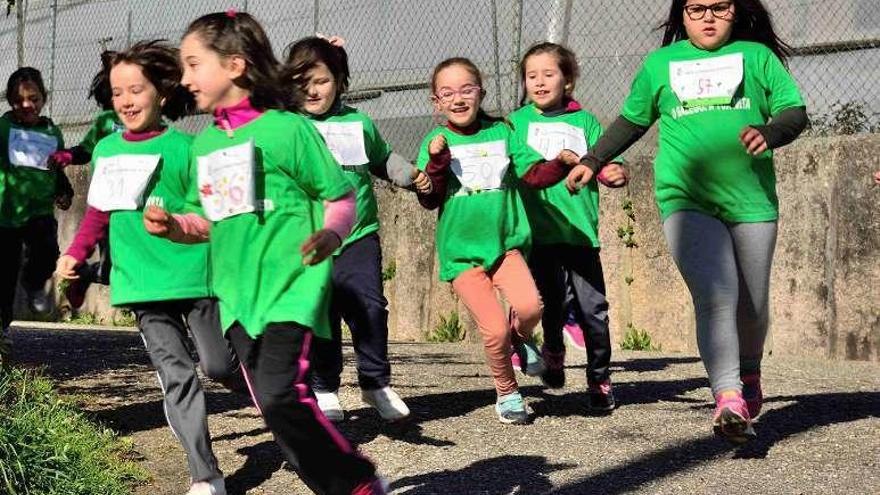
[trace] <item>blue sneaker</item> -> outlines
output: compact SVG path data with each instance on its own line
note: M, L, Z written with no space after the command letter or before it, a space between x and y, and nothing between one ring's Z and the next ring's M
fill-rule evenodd
M519 368L521 372L528 376L541 376L545 371L545 365L540 352L532 341L525 342L518 342L514 343L514 351L518 358L519 362Z
M498 397L495 407L499 420L505 424L527 424L529 415L524 400L519 392L513 392L513 393Z

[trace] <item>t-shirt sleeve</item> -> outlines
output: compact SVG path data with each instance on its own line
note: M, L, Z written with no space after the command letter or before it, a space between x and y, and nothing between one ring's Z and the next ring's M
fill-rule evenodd
M292 175L302 189L316 200L337 200L353 190L350 182L344 175L340 166L332 156L315 127L300 117L300 121L293 123L294 131L293 142L294 146Z
M371 169L377 167L384 166L392 150L391 146L384 140L375 124L369 119L365 119L363 125L364 125L365 143L367 155Z
M100 119L93 122L85 135L78 145L90 153L93 153L96 146L101 137L101 133L100 129L104 124Z
M783 110L794 107L804 106L804 102L793 76L778 57L771 50L764 48L763 53L763 77L769 103L771 116L776 116Z
M652 80L651 67L647 59L632 82L630 92L622 107L621 115L632 123L645 127L649 127L659 118L657 99L657 90L655 90Z
M543 156L527 144L523 136L511 129L510 129L507 142L509 155L515 172L517 177L521 178L534 164L544 161Z

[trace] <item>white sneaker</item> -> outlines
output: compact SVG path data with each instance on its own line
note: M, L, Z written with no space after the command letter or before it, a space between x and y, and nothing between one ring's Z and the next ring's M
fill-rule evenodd
M49 295L44 289L41 288L34 291L26 291L28 303L30 307L34 312L44 314L49 312L51 308L51 303Z
M345 417L343 408L339 400L338 393L336 392L319 392L315 391L315 395L317 400L318 406L327 418L329 420L335 423L342 422Z
M383 388L374 390L362 390L362 400L377 410L382 419L390 422L402 420L410 415L410 411L408 407L394 390L387 386Z
M225 482L223 478L217 478L207 481L194 482L190 488L186 495L228 495L225 486Z

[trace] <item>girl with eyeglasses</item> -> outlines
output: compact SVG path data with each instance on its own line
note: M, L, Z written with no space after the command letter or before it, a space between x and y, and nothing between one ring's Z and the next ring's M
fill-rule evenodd
M620 115L589 154L570 173L566 183L573 190L584 186L608 162L640 138L655 121L660 120L659 148L655 162L655 192L669 249L692 295L696 318L697 341L716 403L712 426L716 434L738 444L755 436L751 423L762 407L761 362L769 317L769 279L777 232L778 206L772 150L792 142L806 128L807 118L803 99L785 63L790 48L776 35L768 12L760 0L740 0L709 3L705 0L674 0L665 27L663 47L648 55L636 77Z

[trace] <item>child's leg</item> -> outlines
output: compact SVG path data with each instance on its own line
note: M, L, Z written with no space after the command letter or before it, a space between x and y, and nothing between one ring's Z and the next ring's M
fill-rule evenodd
M357 359L358 380L360 388L364 390L374 390L384 388L390 384L391 367L388 358L388 303L385 297L382 279L382 259L379 235L373 234L357 241L346 248L334 262L334 289L339 288L345 299L342 303L344 318L351 330L353 344Z
M0 228L0 254L4 267L0 276L0 332L5 332L11 324L13 317L13 310L15 295L21 263L22 245L21 229L15 228Z
M730 227L735 249L740 286L738 302L737 323L739 342L741 374L759 373L769 321L769 288L772 262L777 236L777 222L764 222L762 223L741 223Z
M565 281L565 274L561 266L561 259L557 247L536 245L533 249L528 262L535 284L538 289L544 304L543 314L541 319L544 338L544 347L551 352L560 354L564 349L562 326L567 308L565 302L567 289Z
M574 246L568 246L564 255L565 265L575 297L575 312L578 323L584 332L586 338L588 363L587 374L588 383L595 384L607 381L610 373L609 368L612 352L609 327L609 306L605 295L606 291L600 257L599 249Z
M185 344L186 330L183 322L181 305L169 302L140 305L133 308L144 343L158 376L164 396L164 407L168 423L186 453L190 474L194 482L211 480L222 476L213 452L208 428L205 396L193 362Z
M496 390L499 396L507 395L516 392L518 388L510 358L511 352L511 342L508 317L497 297L492 280L482 267L475 267L460 274L452 283L455 292L472 315L481 333L488 364L493 376Z
M670 215L663 224L664 233L672 255L691 293L695 310L698 349L708 374L714 396L723 391L741 390L739 371L739 346L736 322L739 288L736 262L732 239L727 226L719 220L704 214L692 211L682 211Z
M312 346L310 384L315 392L334 393L338 391L341 383L340 375L343 369L343 359L341 335L341 329L340 300L346 296L333 285L329 314L331 339L314 338L312 342ZM335 263L332 271L335 276L336 270Z
M317 494L350 494L355 486L375 477L375 469L370 461L360 456L343 436L339 433L319 410L306 382L312 332L297 323L271 323L259 340L251 339L240 325L234 325L228 332L237 354L248 370L257 400L269 429L304 482Z
M543 309L542 300L525 260L519 250L513 250L506 253L499 264L495 267L491 276L494 286L499 289L512 308L514 320L510 322L513 331L520 340L528 340L532 335L533 330L541 320Z
M215 298L201 298L183 303L184 315L199 358L199 366L207 377L222 384L231 390L244 394L248 393L240 368L239 363L230 343L224 336L220 324L219 305Z
M57 223L53 216L45 216L32 219L23 227L24 241L27 255L22 274L22 286L29 291L35 291L44 289L45 283L53 274L57 260L60 254L57 239Z

